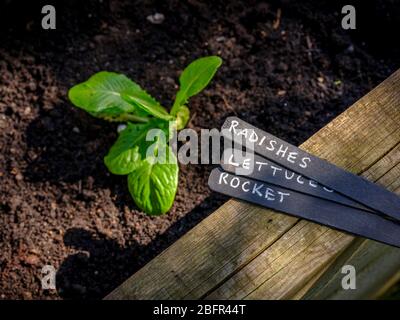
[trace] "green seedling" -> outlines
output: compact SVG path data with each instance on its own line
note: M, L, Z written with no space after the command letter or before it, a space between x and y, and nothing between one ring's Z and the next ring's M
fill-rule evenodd
M201 92L211 80L222 62L221 58L213 56L198 59L189 64L179 77L180 87L170 112L138 85L124 75L111 72L102 71L92 76L86 81L71 88L68 93L70 101L77 107L82 109L96 117L111 121L123 122L127 125L119 134L118 138L104 158L104 163L111 173L119 175L128 175L128 189L137 206L148 215L158 215L166 213L172 207L178 184L178 177L179 167L175 156L168 142L170 135L171 127L177 130L183 129L187 124L190 118L190 112L187 105L189 98ZM155 138L155 142L146 140L147 133L152 129L160 129L168 139L161 139L161 135ZM164 161L158 161L161 155Z

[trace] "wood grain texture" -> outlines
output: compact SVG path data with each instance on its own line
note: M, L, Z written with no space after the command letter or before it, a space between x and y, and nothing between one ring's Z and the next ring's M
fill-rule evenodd
M316 284L305 294L304 299L371 299L378 298L400 278L400 250L392 247L368 240L363 240L353 252L345 259L340 259L332 265ZM354 266L356 273L356 290L344 290L340 284L344 275L340 272L343 265L349 265Z
M378 298L397 281L400 279L400 249L382 244L369 240L360 238L352 247L346 250L310 288L304 295L303 299L369 299ZM371 180L377 180L377 183L385 186L390 191L400 194L400 143L383 158L378 161L362 175ZM343 276L341 269L343 265L351 265L355 267L357 278L357 290L343 290L341 283Z
M312 223L235 200L230 200L145 266L105 298L108 299L222 299L226 298L239 299L264 299L301 298L317 279L352 242L354 238L346 234ZM400 160L398 156L400 139L400 71L398 71L305 142L300 147L310 152L350 171L364 176L396 192L400 192Z
M351 238L341 233L320 226L316 226L311 229L314 233L310 236L307 230L297 233L294 239L289 240L282 237L272 246L267 249L259 256L242 269L240 273L234 275L217 289L209 298L261 299L267 297L271 299L296 298L297 292L303 289L309 279L319 272L319 268L323 268L331 261L330 257L336 257L336 250L340 250ZM355 292L341 290L341 280L343 276L340 272L342 265L347 264L355 265L353 261L344 261L336 266L333 278L331 287L324 288L323 292L328 291L325 297L321 292L313 298L329 298L328 292L334 288L337 295L351 296L351 294L358 298L363 296L370 297L374 289L390 280L389 275L393 274L393 270L388 266L400 267L400 249L369 241L367 242L372 244L362 251L357 260L356 270L365 270L383 275L379 277L373 274L367 288L365 278L369 278L364 272L360 278L364 285ZM398 167L400 163L400 150L397 146L362 175L396 192L400 178ZM291 242L302 243L302 247L289 250L280 247ZM383 263L372 266L372 261L376 260L377 256L386 261L387 265ZM252 278L258 287L244 280L245 284L240 284L240 278ZM269 263L277 250L281 254L275 263ZM314 242L308 248L306 235ZM226 296L223 291L228 287L230 296ZM321 228L321 234L315 234L317 228ZM237 290L240 286L240 291L234 293L233 289ZM253 272L255 265L259 270ZM292 228L285 236L291 232L296 228ZM390 157L391 161L387 161L386 157ZM316 267L312 265L317 261ZM273 269L279 266L279 270ZM332 292L332 298L336 297ZM365 257L362 261L360 257Z

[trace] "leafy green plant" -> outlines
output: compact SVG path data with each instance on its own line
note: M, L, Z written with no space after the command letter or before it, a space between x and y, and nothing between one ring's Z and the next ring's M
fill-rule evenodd
M190 118L190 112L187 105L189 98L201 92L211 80L222 62L221 58L213 56L198 59L189 64L179 77L180 87L170 112L137 84L122 74L103 71L92 76L86 81L71 88L68 93L70 101L77 107L86 111L93 116L110 121L126 122L126 128L120 132L117 140L104 158L104 162L110 172L117 175L128 175L128 188L131 195L138 207L149 215L158 215L166 213L172 207L178 184L178 177L179 167L175 156L168 143L171 129L181 130L186 126ZM157 136L153 142L145 140L150 129L160 129L168 139L161 139L161 135ZM158 161L163 154L165 161Z

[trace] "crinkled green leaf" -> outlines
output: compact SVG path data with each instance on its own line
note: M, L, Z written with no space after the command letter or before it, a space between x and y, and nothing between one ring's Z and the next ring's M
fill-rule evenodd
M118 138L107 154L104 158L104 162L110 172L114 174L121 175L128 174L137 168L141 161L146 158L146 154L149 147L155 143L155 141L146 141L147 132L152 129L158 129L162 131L165 136L165 141L168 141L169 137L168 128L168 122L156 119L151 119L148 123L142 124L136 124L128 123L126 128L120 132Z
M75 86L70 89L68 94L69 98L74 105L85 110L94 116L110 120L118 118L125 114L132 114L140 117L148 115L148 113L135 105L129 103L121 98L121 93L129 89L138 92L143 92L139 85L132 81L124 75L111 72L102 71L92 76L86 81Z
M178 92L173 106L171 111L171 115L176 115L179 110L179 107L187 103L188 99L203 90L211 80L215 74L217 70L222 63L222 58L215 56L211 56L198 59L189 64L182 73L179 79L180 83L180 88Z
M128 174L134 170L140 163L143 158L143 151L146 135L149 128L149 124L134 124L128 123L126 128L119 133L119 137L104 158L104 162L110 172L114 174L123 175Z
M136 204L141 210L150 215L158 215L166 213L171 207L173 203L177 189L179 168L176 159L171 150L170 147L167 147L170 162L164 163L154 163L154 159L150 158L145 159L139 167L129 174L128 179L128 186L130 193Z
M125 90L120 96L127 102L140 108L145 112L154 116L155 117L165 120L172 120L173 118L166 110L165 108L160 105L157 101L143 90L138 90L134 88Z

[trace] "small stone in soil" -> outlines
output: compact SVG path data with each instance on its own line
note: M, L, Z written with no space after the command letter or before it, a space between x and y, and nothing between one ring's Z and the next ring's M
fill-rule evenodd
M32 293L27 291L26 290L23 294L24 301L25 300L31 300L32 298Z
M30 114L31 110L31 108L30 107L26 107L24 111L24 115L26 115Z
M40 262L39 258L35 255L33 254L31 254L29 255L24 258L24 262L29 265L36 265Z
M150 23L155 24L161 24L165 20L165 16L161 13L155 13L155 14L147 16L146 18Z

